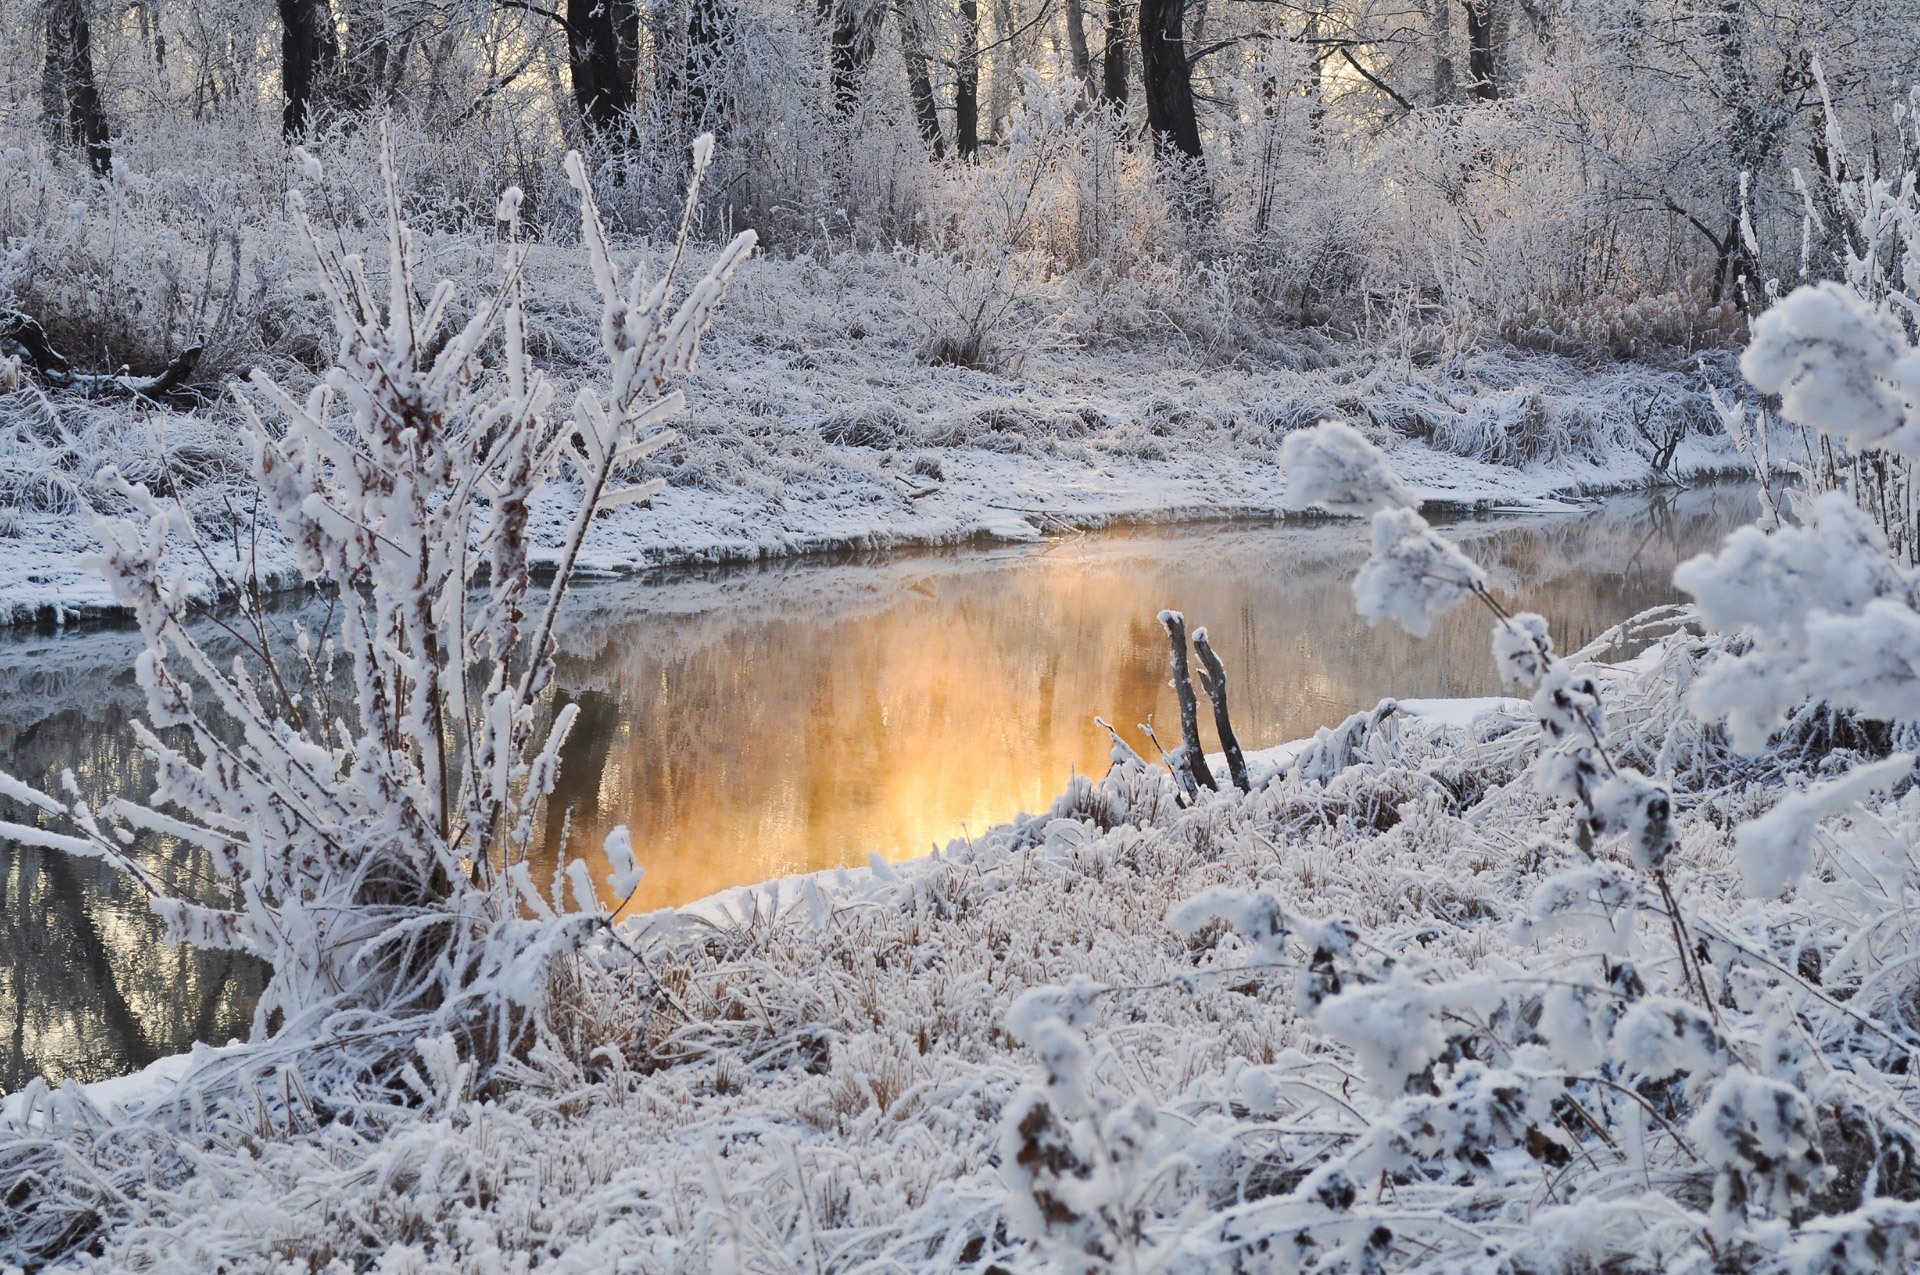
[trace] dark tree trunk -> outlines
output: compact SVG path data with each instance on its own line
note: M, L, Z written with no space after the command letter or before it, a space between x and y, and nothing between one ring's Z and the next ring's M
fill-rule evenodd
M1195 160L1202 157L1184 38L1185 0L1140 0L1141 71L1149 124L1158 152L1164 156L1176 155Z
M977 157L979 142L979 45L980 25L978 0L960 0L959 11L962 21L962 44L956 69L955 92L956 150L961 160L971 162Z
M636 0L567 0L566 15L569 67L574 99L590 140L621 145L633 140L639 63L640 10Z
M1128 97L1127 29L1124 0L1107 0L1106 11L1105 40L1102 63L1101 100L1115 106L1124 106Z
M1756 83L1747 50L1742 6L1738 0L1720 0L1713 30L1719 41L1718 55L1722 95L1732 109L1724 144L1736 178L1730 184L1733 202L1727 216L1727 231L1718 242L1712 301L1718 305L1730 286L1750 320L1765 306L1764 298L1752 289L1761 271L1740 230L1745 189L1738 177L1743 174L1757 179L1771 163L1789 113L1778 105L1785 97L1785 84L1769 93Z
M928 59L924 17L919 7L921 0L898 0L895 11L899 27L910 98L919 131L934 160L944 159L946 151Z
M829 66L832 102L837 115L850 115L857 106L861 79L874 50L873 32L866 23L855 0L819 0L818 8L822 22L830 31Z
M1455 103L1458 90L1452 42L1452 20L1449 0L1433 0L1430 31L1433 53L1432 95L1435 104L1448 105Z
M1494 50L1492 0L1464 0L1469 41L1469 73L1471 92L1476 100L1491 102L1500 98Z
M333 15L326 0L277 0L282 32L283 132L289 140L303 135L315 124L321 103L323 85L337 74L339 63L339 50Z
M63 145L83 147L93 170L103 176L110 174L112 157L109 132L94 72L91 53L91 34L83 0L45 0L45 55L42 84L42 108L54 140Z
M1207 629L1203 627L1194 631L1192 640L1203 667L1199 678L1213 706L1216 727L1232 781L1243 793L1251 790L1243 752L1231 723L1227 694L1227 676L1224 666L1211 646Z
M1169 636L1172 672L1172 683L1175 690L1182 730L1181 744L1173 756L1174 763L1200 785L1214 791L1218 790L1217 782L1208 765L1198 731L1197 702L1190 677L1184 616L1179 612L1169 610L1160 612L1159 618Z

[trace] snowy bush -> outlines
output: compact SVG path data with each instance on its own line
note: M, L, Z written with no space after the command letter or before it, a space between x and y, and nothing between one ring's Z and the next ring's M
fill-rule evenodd
M284 636L249 578L224 581L247 655L222 665L197 638L178 555L201 552L203 532L176 504L124 485L130 515L100 519L101 567L146 639L137 672L148 706L138 740L158 761L156 791L89 805L72 782L56 797L0 775L0 794L39 818L0 826L14 841L107 859L147 889L173 940L254 953L274 969L255 1016L255 1039L282 1047L309 1082L392 1084L418 1039L447 1038L476 1084L538 1043L554 960L605 916L578 867L537 882L527 862L537 808L552 789L573 710L551 711L555 619L596 514L649 499L659 485L627 485L622 476L672 437L659 426L681 403L665 386L692 366L702 335L753 238L743 233L681 297L675 261L658 280L621 270L606 239L583 164L568 160L601 300L605 379L561 408L527 354L519 190L508 189L498 208L509 238L498 287L457 330L445 322L455 289L444 283L421 300L414 242L390 182L385 300L374 292L375 267L316 229L297 200L293 215L319 267L339 341L335 368L303 398L256 373L246 429L264 509L295 547L304 577L331 597L328 624ZM563 491L572 509L551 583L537 584L529 552L543 492ZM174 838L206 851L220 878L211 884L172 879L140 854L143 838ZM696 147L695 183L710 150ZM632 890L632 863L615 874Z

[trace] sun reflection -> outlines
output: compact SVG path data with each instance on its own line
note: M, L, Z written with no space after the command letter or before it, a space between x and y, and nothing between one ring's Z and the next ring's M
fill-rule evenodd
M1073 773L1104 774L1109 743L1091 718L1102 714L1150 754L1136 724L1151 720L1169 745L1178 732L1157 610L1174 605L1208 628L1230 671L1236 727L1250 749L1295 738L1392 695L1478 694L1493 691L1486 619L1462 609L1420 643L1355 619L1348 585L1366 534L1352 523L1305 527L1195 527L1090 536L1048 545L773 564L598 585L579 592L562 627L561 686L580 714L537 848L549 870L565 843L592 861L611 826L626 822L647 873L634 907L656 908L784 874L919 854L1051 801ZM161 1054L245 1032L265 971L233 954L166 948L144 899L106 865L0 844L0 1014L9 1030L0 1058L0 1088L41 1072L84 1079L128 1071ZM1559 646L1571 650L1632 611L1668 599L1675 560L1709 545L1752 511L1744 489L1703 490L1660 498L1624 497L1591 516L1454 526L1498 582L1553 621ZM87 798L151 788L152 764L130 739L141 696L130 674L138 633L100 629L63 635L0 634L0 758L10 771L47 788L70 766ZM205 872L189 848L157 846L151 862L166 873Z
M972 554L926 554L878 563L792 565L739 572L708 609L642 585L615 586L563 654L560 685L582 712L566 758L575 778L556 804L572 811L570 851L590 858L614 824L628 824L647 872L634 909L686 902L731 885L884 858L912 857L1048 802L1074 773L1104 774L1110 744L1092 716L1105 715L1150 754L1135 724L1150 721L1169 747L1179 734L1157 611L1173 605L1207 626L1231 673L1237 726L1250 749L1295 739L1393 693L1402 696L1494 693L1485 618L1462 609L1421 643L1354 618L1348 584L1365 536L1350 526L1222 528L1107 535L995 555L994 569L981 570ZM1679 556L1710 543L1745 506L1736 493L1683 504L1679 521L1631 513L1592 519L1470 524L1455 529L1528 606L1547 613L1567 650L1638 608L1671 600L1670 571ZM560 850L558 809L550 817L543 849L551 859Z

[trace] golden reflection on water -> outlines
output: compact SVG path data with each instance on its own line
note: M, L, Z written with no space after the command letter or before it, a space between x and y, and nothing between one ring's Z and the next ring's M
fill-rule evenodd
M1236 727L1249 749L1294 740L1390 694L1405 697L1495 693L1485 613L1463 606L1418 642L1394 628L1371 629L1354 615L1348 581L1366 551L1359 523L1310 526L1223 526L1108 533L1033 547L893 555L880 560L789 564L730 571L691 582L630 582L588 590L564 639L559 683L581 710L543 849L557 855L565 810L572 853L590 858L614 824L628 824L647 873L630 911L666 906L781 875L918 854L1050 802L1074 772L1104 774L1110 746L1092 716L1107 716L1147 756L1152 750L1135 724L1150 721L1168 747L1179 737L1158 610L1171 606L1208 629L1228 668ZM1519 604L1548 616L1561 650L1572 650L1632 612L1673 599L1671 568L1751 514L1745 489L1710 489L1661 497L1620 497L1589 516L1458 523L1452 529Z
M1109 747L1091 717L1103 714L1150 754L1135 724L1152 718L1170 745L1178 735L1157 611L1171 605L1209 628L1229 669L1235 721L1249 748L1288 741L1374 703L1378 697L1492 693L1487 617L1463 607L1420 642L1355 619L1348 583L1365 550L1363 525L1159 527L1075 538L1048 545L913 553L694 572L582 588L562 626L561 688L582 710L542 847L551 865L570 814L570 847L594 860L609 827L627 822L648 871L633 907L654 909L781 874L911 855L1049 803L1074 772L1103 773ZM39 1074L84 1079L122 1073L164 1054L245 1032L265 969L233 954L167 947L143 897L107 865L0 843L0 1089ZM1547 614L1565 651L1636 610L1671 599L1671 568L1753 514L1744 487L1617 499L1586 515L1457 524L1452 529L1520 603ZM49 789L70 766L87 795L151 790L153 768L129 734L142 700L129 671L141 639L129 629L95 628L75 633L0 633L0 768ZM164 843L149 848L149 867L182 881L205 871L193 850Z

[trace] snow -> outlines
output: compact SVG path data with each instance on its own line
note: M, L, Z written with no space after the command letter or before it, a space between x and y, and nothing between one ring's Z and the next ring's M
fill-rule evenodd
M1288 437L1321 419L1349 420L1384 448L1396 483L1427 504L1521 510L1568 509L1577 495L1633 487L1652 478L1643 443L1630 433L1623 404L1657 396L1702 423L1682 444L1673 468L1680 477L1730 472L1743 465L1724 437L1714 432L1698 371L1626 366L1594 371L1551 356L1485 353L1447 376L1385 360L1357 347L1328 369L1202 367L1175 351L1091 348L1036 353L1017 374L916 366L898 303L867 291L881 283L849 265L816 306L796 307L791 292L823 286L793 262L751 261L742 270L743 303L723 316L711 356L727 373L698 369L683 381L689 409L673 422L679 439L647 463L669 486L644 504L600 513L580 559L581 570L612 575L668 564L738 561L839 549L1040 538L1074 526L1294 513L1280 453ZM0 621L65 620L118 609L104 583L82 560L96 541L77 513L23 508L0 532ZM272 587L298 580L291 548L270 529L252 546L249 491L237 481L213 478L188 499L210 531L205 549L222 571L251 567ZM540 318L554 340L576 341L595 321L570 292L578 266L537 256ZM127 472L143 476L150 426L104 405L87 411L91 431L127 441L95 445ZM551 563L578 507L577 489L560 485L533 502L534 561ZM163 421L167 438L218 438L232 419ZM1546 418L1557 441L1541 451L1507 447L1499 441ZM565 362L548 368L563 401L581 370ZM856 344L844 336L850 310L875 330ZM179 564L202 592L209 574L194 555Z
M343 611L357 720L311 696L314 732L183 626L195 568L166 554L181 511L98 472L120 504L98 523L108 582L144 630L139 672L161 810L0 787L118 861L139 830L190 836L233 883L225 911L154 892L174 938L259 952L276 967L252 1045L195 1053L89 1089L32 1087L0 1112L0 1256L94 1270L675 1271L743 1270L1539 1270L1904 1270L1920 1259L1920 1112L1914 1108L1914 758L1919 578L1885 476L1909 451L1917 363L1901 327L1860 282L1799 290L1756 327L1746 375L1826 447L1854 448L1777 517L1680 570L1698 610L1641 617L1654 645L1620 666L1557 653L1545 622L1495 600L1480 566L1414 507L1437 497L1533 502L1646 465L1612 421L1546 431L1556 445L1527 454L1545 380L1450 392L1411 369L1353 377L1332 414L1292 398L1265 421L1178 411L1147 395L1117 425L1071 426L1064 391L944 430L926 393L1013 394L962 377L811 417L780 406L775 427L695 418L678 453L655 429L748 240L724 249L677 310L616 259L574 155L606 381L561 387L531 365L517 199L505 199L507 283L442 352L422 345L454 288L421 305L387 145L390 302L373 302L360 256L309 238L341 339L340 365L304 399L261 375L244 410L279 542L264 550L268 579L323 578ZM1051 806L914 861L766 883L615 925L577 862L540 889L522 852L574 710L542 718L563 591L576 567L617 573L654 561L981 534L1029 537L1088 520L1306 506L1374 516L1355 603L1418 634L1446 606L1484 606L1501 681L1530 699L1379 704L1252 762L1253 783L1204 792L1117 741L1108 774L1077 777ZM63 614L100 604L53 578L0 583ZM606 843L615 888L631 892L641 866L623 829ZM707 405L800 380L760 365ZM499 378L467 376L496 320L507 352ZM1740 410L1739 447L1767 478L1766 427ZM237 745L214 736L189 684L243 728ZM447 707L464 727L460 783L447 789ZM557 571L537 620L523 606L538 562ZM53 514L11 524L27 540L71 531ZM480 592L465 561L477 546L492 567ZM1195 398L1249 389L1211 374ZM1394 413L1423 394L1440 418Z

